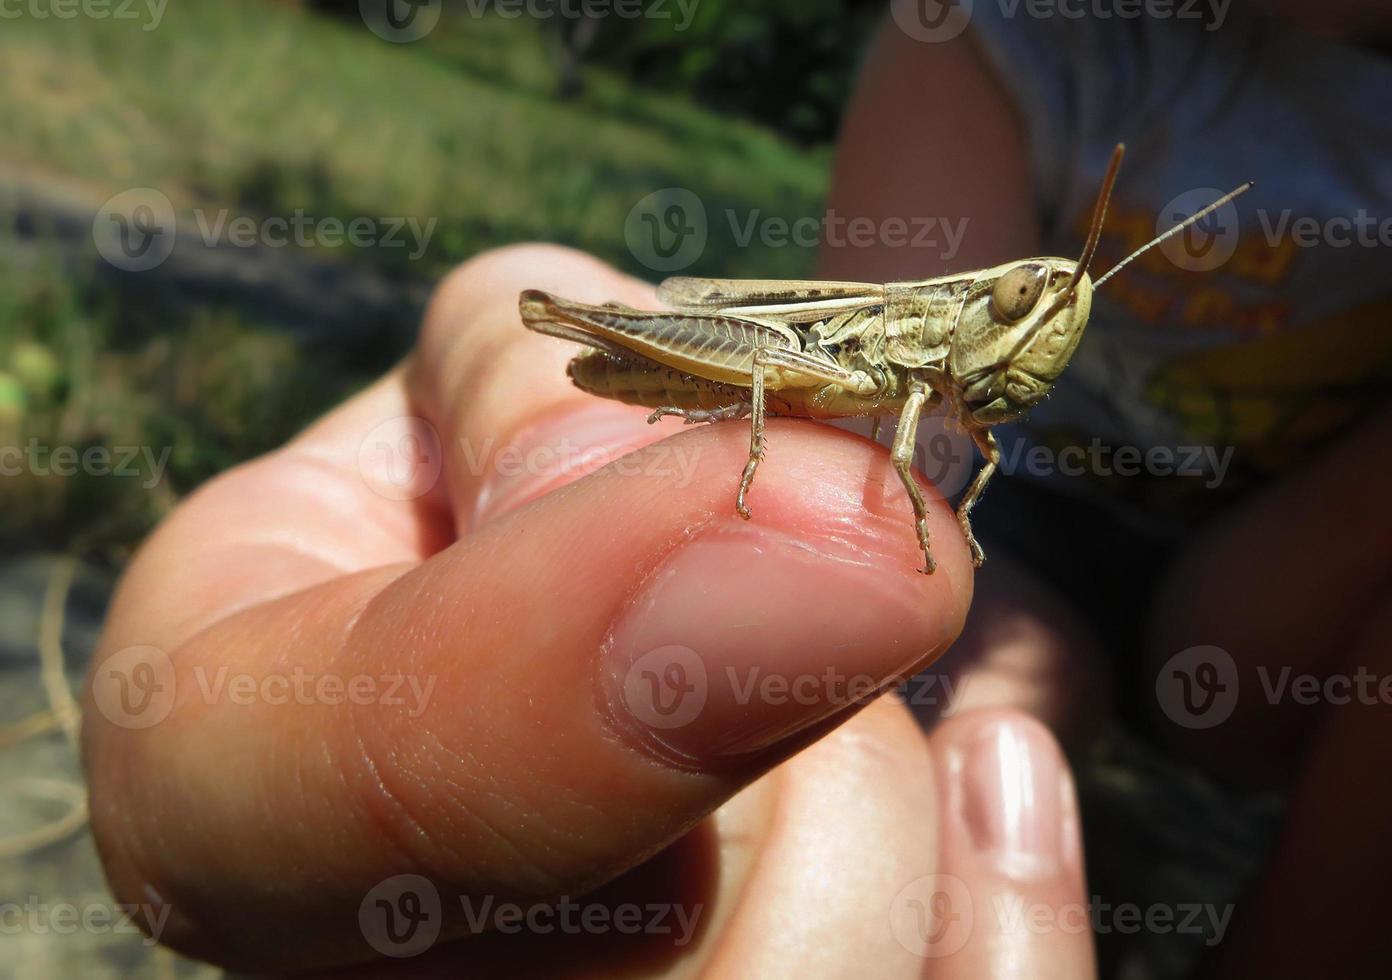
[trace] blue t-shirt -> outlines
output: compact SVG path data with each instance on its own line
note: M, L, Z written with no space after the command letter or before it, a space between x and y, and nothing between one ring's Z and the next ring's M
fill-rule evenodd
M1043 213L1044 254L1077 257L1113 145L1124 140L1127 152L1091 275L1094 279L1132 249L1251 177L1257 187L1206 222L1137 261L1097 291L1085 337L1051 396L1018 424L998 428L1007 473L1045 481L1063 491L1107 500L1128 520L1167 536L1310 460L1384 406L1392 373L1392 60L1370 51L1319 40L1233 6L1219 19L1064 15L1069 3L1030 6L1028 0L974 0L969 30L1013 99L1027 130L1030 163Z

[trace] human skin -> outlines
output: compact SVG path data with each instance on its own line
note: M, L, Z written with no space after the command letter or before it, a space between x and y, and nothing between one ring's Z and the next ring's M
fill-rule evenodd
M923 668L956 638L972 598L973 572L950 510L929 486L938 574L918 575L907 500L883 448L829 427L783 420L769 426L775 449L751 497L752 522L734 516L732 494L748 445L742 426L646 425L643 412L583 396L563 376L573 346L522 329L515 304L522 288L542 288L585 301L654 305L652 288L567 249L532 246L485 254L461 267L439 287L410 360L276 452L225 473L192 495L146 542L120 583L91 675L82 731L94 833L116 900L169 912L159 937L176 949L245 971L338 969L373 960L358 911L384 879L423 874L437 887L446 913L441 943L417 958L362 967L369 974L534 973L609 976L847 975L869 963L886 976L973 977L1024 964L1032 975L1078 977L1093 972L1086 928L1024 929L999 920L998 902L1080 910L1086 898L1075 802L1067 767L1048 729L1011 705L958 714L926 736L892 694L865 706L826 696L741 698L731 672L820 677L829 669L883 683ZM565 897L607 907L659 901L704 913L689 944L661 935L472 934L460 903L554 901ZM678 644L705 663L710 687L698 717L675 730L650 724L621 686L636 658ZM434 684L421 712L413 704L210 694L221 666L260 681L296 672L347 679L398 673ZM123 651L151 646L168 656L172 708L156 724L137 728L118 711ZM942 890L969 931L961 947L929 959L895 936L895 923ZM502 450L563 445L601 452L602 467L504 472ZM688 480L658 466L680 449L695 463ZM404 457L400 419L418 419Z
M1167 659L1192 646L1218 646L1234 659L1241 694L1231 719L1211 729L1187 730L1156 713L1156 734L1225 781L1290 791L1289 816L1269 866L1237 909L1232 927L1210 964L1214 976L1376 975L1392 954L1382 897L1390 861L1383 837L1392 817L1392 791L1380 777L1392 761L1387 699L1300 705L1264 694L1283 669L1325 680L1392 676L1392 551L1392 509L1386 508L1377 462L1392 453L1392 416L1382 413L1299 466L1298 470L1194 535L1173 561L1151 599L1147 657L1152 682ZM847 217L931 216L968 221L962 249L950 262L958 271L1038 254L1037 205L1030 184L1021 120L967 34L946 43L922 44L887 25L873 44L843 127L828 207ZM990 704L995 697L1024 706L1057 731L1072 733L1079 713L1098 713L1095 642L1079 621L1087 610L1061 613L1048 585L1018 569L996 589L979 575L974 611L987 601L998 611L991 621L974 618L944 663L973 674L973 703ZM832 279L924 278L947 270L941 255L878 243L868 248L825 249L818 273ZM1386 24L1386 4L1348 2L1327 8L1298 5L1300 26L1318 16L1327 35L1353 41L1364 24ZM1014 625L1005 641L993 635L992 622L1006 619ZM932 119L932 126L908 125L909 119Z

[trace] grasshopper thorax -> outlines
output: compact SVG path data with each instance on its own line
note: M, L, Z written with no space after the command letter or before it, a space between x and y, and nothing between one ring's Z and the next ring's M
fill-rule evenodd
M979 272L967 292L953 333L946 366L965 420L980 425L992 425L1016 418L1043 399L1068 364L1089 318L1092 293L1092 281L1074 260L1050 257L1010 263Z

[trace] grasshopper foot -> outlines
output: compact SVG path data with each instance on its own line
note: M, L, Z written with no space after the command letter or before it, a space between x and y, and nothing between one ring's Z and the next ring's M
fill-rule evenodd
M924 567L918 570L925 574L933 574L936 569L936 563L932 556L929 540L926 517L916 519L915 526L918 542L924 554Z
M752 483L758 464L763 455L761 451L757 454L752 453L743 471L741 478L736 500L736 511L742 519L748 520L751 518L751 513L746 503L746 497Z
M979 568L984 564L985 558L984 551L973 536L969 536L968 541L971 554L972 564L974 568Z
M985 558L984 552L974 535L968 515L964 512L960 512L958 516L959 524L969 546L972 564L974 568L980 568L984 562Z
M745 476L751 479L742 478L737 494L735 509L738 515L745 520L750 520L752 515L746 503L746 496L751 482L752 476L751 468L746 467Z

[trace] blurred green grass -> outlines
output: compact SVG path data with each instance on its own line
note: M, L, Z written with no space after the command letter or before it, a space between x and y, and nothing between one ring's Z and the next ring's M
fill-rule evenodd
M93 19L11 21L0 35L0 57L10 69L0 80L0 126L9 135L0 158L26 168L49 168L112 193L133 186L156 186L180 207L223 203L253 214L284 215L300 208L317 217L412 216L440 221L429 258L438 263L454 261L494 244L535 238L573 244L639 272L623 238L624 217L638 200L653 190L676 185L696 191L711 214L754 210L793 217L813 213L824 190L828 152L802 149L755 125L711 114L674 96L645 92L600 69L591 69L585 94L562 103L553 98L556 76L538 21L470 16L461 6L420 43L397 45L382 42L361 25L254 0L169 6L156 31ZM795 275L809 266L811 250L753 244L745 250L717 234L697 270L707 274Z
M259 324L226 307L198 307L165 335L123 312L115 298L76 281L55 262L19 274L0 265L0 447L5 447L0 540L12 547L28 545L79 551L117 564L184 491L245 458L285 441L311 417L359 383L350 376L325 375L284 330ZM70 447L71 454L99 453L92 468L75 467L55 454L59 447Z
M585 92L574 100L556 100L557 70L537 21L474 16L448 4L442 25L420 43L396 45L381 41L356 20L334 20L285 3L223 0L217 3L171 4L154 31L120 20L12 18L0 34L0 182L56 185L93 203L132 187L157 187L179 210L228 208L233 215L436 219L438 225L421 260L408 261L403 248L314 248L316 254L381 276L429 280L482 249L526 239L568 243L652 279L624 242L624 221L634 204L656 189L679 186L696 192L712 217L709 243L691 273L797 277L811 270L812 249L735 243L723 214L815 215L824 191L830 150L801 148L756 125L710 113L676 96L645 91L602 69L587 69ZM0 542L85 551L117 564L181 495L220 470L271 448L392 362L410 336L383 338L365 359L267 320L253 306L216 298L187 308L149 303L49 257L32 266L7 260L0 240L0 446L146 446L172 450L166 479L150 490L146 480L29 472L4 477Z

